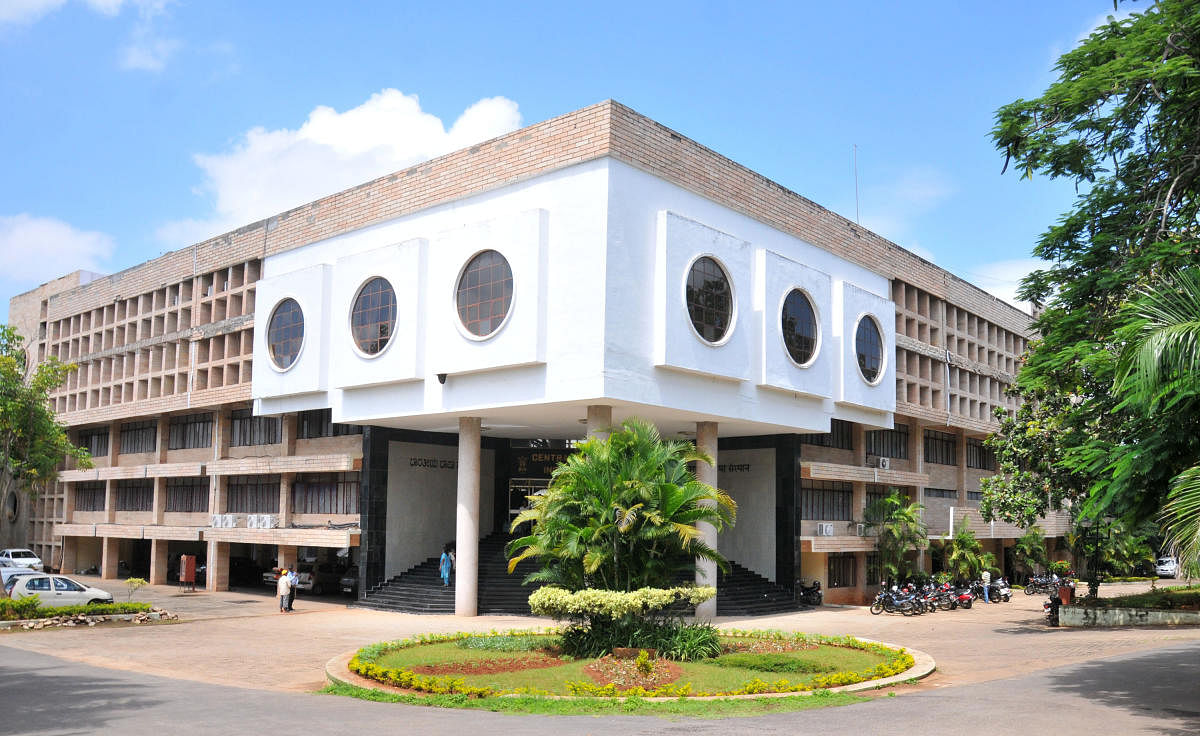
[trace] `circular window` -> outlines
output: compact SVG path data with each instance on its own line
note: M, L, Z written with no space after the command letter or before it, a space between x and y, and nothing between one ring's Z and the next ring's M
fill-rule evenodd
M723 268L713 259L706 256L697 259L692 265L688 275L686 290L686 304L692 324L698 335L708 343L719 343L726 335L732 318L733 303L730 282Z
M882 369L883 355L883 348L881 332L875 320L870 315L865 315L860 319L856 332L855 342L858 364L863 378L869 383L874 383L879 377Z
M281 371L291 367L299 354L303 342L304 332L304 320L301 308L296 299L288 298L280 302L273 311L268 324L267 339L269 354L272 361Z
M467 264L458 281L456 296L456 303L460 319L464 327L475 336L486 337L498 330L509 313L513 295L513 276L508 261L496 250L487 250L478 254Z
M785 346L789 355L797 364L804 365L812 360L816 352L818 334L816 314L811 302L805 293L799 289L793 289L784 300L781 318L781 324Z
M396 299L394 290L388 281L379 276L370 280L360 289L353 305L351 316L351 329L354 342L362 352L368 355L375 355L382 351L389 341L395 326L396 314Z

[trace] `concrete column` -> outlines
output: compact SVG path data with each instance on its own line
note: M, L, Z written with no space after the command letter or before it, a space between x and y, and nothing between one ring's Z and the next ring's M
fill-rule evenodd
M168 583L167 577L168 557L168 540L164 539L153 539L151 542L151 551L149 581L150 585L163 585Z
M121 447L120 437L121 421L115 421L110 425L109 448L109 467L116 467L118 464L118 459Z
M296 566L298 561L298 547L293 545L278 545L277 550L277 566L283 569L293 570Z
M865 428L862 424L856 423L852 427L852 439L854 463L857 467L862 467L866 465L866 451Z
M918 422L913 420L910 427L910 445L909 449L910 465L913 472L923 474L925 471L923 434L925 428ZM923 548L917 551L917 565L920 570L928 572L930 568L928 560L927 549ZM924 486L919 485L914 487L914 500L919 503L924 504ZM923 508L920 514L925 521L925 513Z
M967 507L967 467L966 462L965 433L960 431L956 433L956 449L958 488L957 487L959 505Z
M589 405L587 408L587 433L588 437L597 437L601 439L606 439L609 435L609 430L613 426L612 413L612 407L608 405Z
M215 420L213 424L213 459L217 460L227 458L231 439L231 411L227 406L215 411Z
M101 550L102 554L101 565L101 577L104 579L116 579L118 576L119 547L120 539L113 537L103 537L101 543Z
M858 599L856 603L860 605L868 603L870 598L869 591L872 585L878 585L878 581L872 582L866 579L866 564L867 552L864 551L854 552L856 563L855 586Z
M717 431L718 427L716 422L698 422L696 426L696 449L712 458L712 466L702 462L696 463L696 480L714 487L718 487L718 442ZM718 586L716 563L697 559L696 564L696 584L703 586ZM718 536L714 526L704 522L700 522L696 525L700 532L700 539L714 549L718 549ZM699 619L713 619L716 615L716 597L697 605L695 616Z
M77 554L78 538L74 537L62 537L62 557L60 563L60 573L69 575L74 573L77 565Z
M279 524L280 528L286 528L290 526L292 517L291 498L291 489L296 476L296 473L285 473L280 475L279 504Z
M73 523L73 516L75 512L77 483L71 482L63 483L64 488L63 511L63 523Z
M226 507L228 488L228 477L223 475L218 476L211 476L210 485L210 493L209 514L222 514L226 513Z
M162 477L154 478L153 503L152 508L154 525L163 525L167 498L167 479Z
M164 415L158 418L156 442L157 460L160 464L167 462L167 456L169 444L169 433L170 421L168 416Z
M105 523L115 523L117 493L117 485L118 481L110 479L106 481L105 506Z
M284 455L291 456L295 454L295 450L298 428L298 418L296 414L284 414L281 418L281 443L284 448Z
M477 417L459 417L457 500L455 596L455 615L460 616L476 616L478 608L479 509L481 457L481 419Z
M211 592L224 591L229 590L229 556L230 542L210 541L207 546L206 573L206 589Z

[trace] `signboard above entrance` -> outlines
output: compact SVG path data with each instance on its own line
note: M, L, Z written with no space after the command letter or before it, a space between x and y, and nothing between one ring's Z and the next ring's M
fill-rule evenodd
M510 452L510 461L509 465L510 477L541 478L549 478L553 470L574 453L575 449L563 448L556 449L544 448L512 448Z

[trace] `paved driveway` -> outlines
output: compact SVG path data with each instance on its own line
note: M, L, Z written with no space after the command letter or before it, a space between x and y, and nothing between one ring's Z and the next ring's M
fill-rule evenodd
M171 586L158 586L138 591L138 599L149 600L181 614L182 622L138 627L105 627L0 634L0 644L98 666L203 682L277 691L312 691L324 685L323 664L331 657L370 642L406 637L423 632L479 631L547 625L548 621L522 617L485 617L461 619L450 616L417 616L347 608L344 599L300 597L294 614L280 614L269 591L182 594ZM729 628L772 628L837 635L848 634L886 641L926 651L936 659L939 670L916 689L927 690L990 681L1045 669L1200 641L1200 628L1132 628L1109 630L1052 629L1043 625L1040 596L1017 595L1010 604L977 605L969 611L939 612L918 617L872 616L865 608L823 608L789 615L746 619L723 618L717 623ZM1111 586L1112 592L1130 592L1138 586ZM111 581L103 581L111 592L120 589Z

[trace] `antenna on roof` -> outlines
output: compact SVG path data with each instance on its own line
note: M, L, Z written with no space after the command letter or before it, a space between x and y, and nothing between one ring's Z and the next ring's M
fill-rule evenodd
M857 165L857 144L853 144L853 166L855 189L856 217L856 224L861 225L859 202L859 189Z

